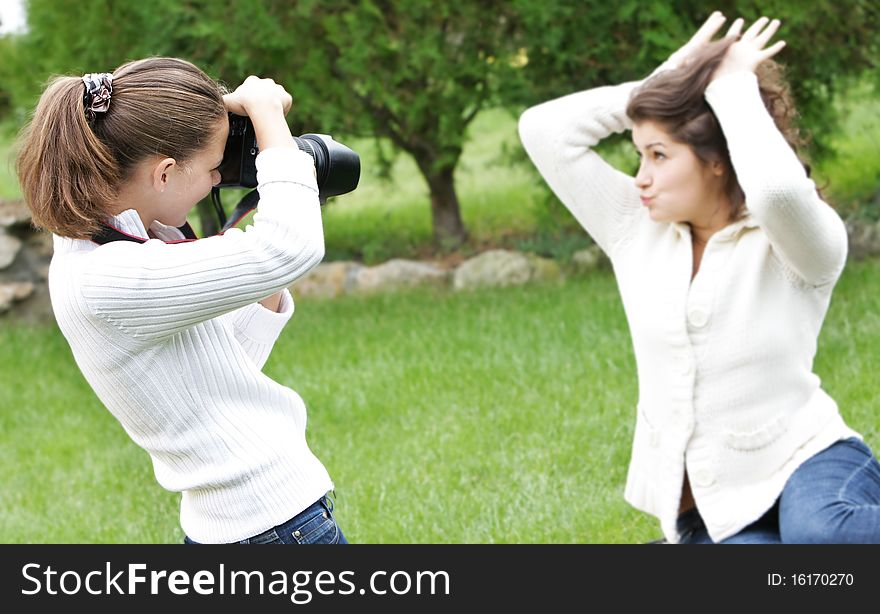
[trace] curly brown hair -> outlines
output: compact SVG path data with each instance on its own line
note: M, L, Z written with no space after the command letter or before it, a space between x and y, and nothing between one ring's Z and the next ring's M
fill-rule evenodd
M628 103L626 113L633 122L653 121L659 123L676 141L689 145L702 163L721 162L725 169L725 192L731 203L731 221L745 215L745 197L730 159L726 139L716 116L704 98L704 93L730 46L736 39L726 38L708 44L679 68L658 72L635 90ZM782 67L774 61L768 60L759 65L756 71L761 97L776 126L796 153L806 144L795 122L797 114L788 85L783 76ZM800 158L809 176L810 166Z

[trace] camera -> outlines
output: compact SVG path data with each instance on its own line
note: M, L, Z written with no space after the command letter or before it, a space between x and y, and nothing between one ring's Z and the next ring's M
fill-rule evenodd
M322 204L329 198L353 191L358 185L360 173L360 160L357 153L325 134L304 134L299 137L293 137L299 149L309 154L315 160L319 198ZM225 147L223 159L218 169L222 178L216 187L238 187L253 188L257 186L256 169L256 158L259 151L253 126L249 118L229 113L229 134Z

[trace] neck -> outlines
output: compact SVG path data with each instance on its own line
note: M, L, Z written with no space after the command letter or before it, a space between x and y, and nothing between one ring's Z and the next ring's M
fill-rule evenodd
M708 242L712 235L726 226L730 223L730 216L732 209L729 199L719 196L717 199L717 204L710 213L701 219L690 220L689 224L691 229L692 239L695 244L704 245Z
M134 209L139 216L144 226L147 231L155 220L155 216L150 213L151 209L151 204L150 199L145 197L140 190L129 188L123 188L119 194L112 212L116 215L130 209Z

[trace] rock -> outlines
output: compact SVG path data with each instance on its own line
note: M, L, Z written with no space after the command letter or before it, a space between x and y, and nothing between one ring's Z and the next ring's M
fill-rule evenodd
M6 227L31 221L31 215L29 210L22 200L18 200L12 201L0 200L0 227Z
M30 282L13 282L0 284L0 313L9 309L14 301L20 301L30 296L34 291L34 284Z
M22 242L17 238L7 234L4 230L0 230L0 269L3 269L12 264L21 248Z
M555 260L536 256L531 254L527 256L531 271L530 276L528 281L533 282L542 282L559 280L562 276L561 267Z
M528 259L524 254L502 250L490 250L463 262L455 271L453 275L453 289L460 290L489 286L500 286L521 284L527 282L530 276L531 270Z
M339 261L320 264L302 278L296 281L294 285L290 288L295 297L301 297L306 296L324 298L334 298L350 292L356 285L356 277L359 271L363 266L359 263L348 261Z
M420 262L400 259L394 259L374 267L364 267L356 272L354 292L369 293L392 291L424 285L443 286L448 284L450 274L434 265Z
M560 268L555 261L521 253L502 250L491 250L465 261L453 273L453 289L460 290L482 287L498 287L523 284L532 281L558 279L561 275Z
M38 257L49 260L53 254L54 250L54 244L52 234L46 231L38 231L27 237L26 244L27 248L35 253Z
M577 274L584 274L595 270L605 265L608 261L607 257L601 249L596 245L592 246L574 253L571 259L571 269Z
M849 243L849 256L854 259L859 260L874 255L880 254L880 222L876 222L851 218L846 221L846 225Z

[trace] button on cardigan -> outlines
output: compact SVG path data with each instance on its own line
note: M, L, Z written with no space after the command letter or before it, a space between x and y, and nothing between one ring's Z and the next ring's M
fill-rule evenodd
M846 258L846 233L841 218L824 202L762 104L755 75L745 71L716 79L704 94L722 126L736 173L746 196L747 215L714 234L706 246L699 271L692 281L692 244L689 225L651 221L632 177L611 167L592 149L602 138L633 127L624 110L637 83L601 87L567 96L530 108L520 117L520 136L529 155L554 192L611 259L631 333L639 380L639 401L625 498L635 507L658 517L667 540L677 542L676 524L685 469L697 504L712 540L719 541L740 531L774 505L788 478L801 463L838 440L858 435L844 423L834 400L823 390L812 368L820 329Z

